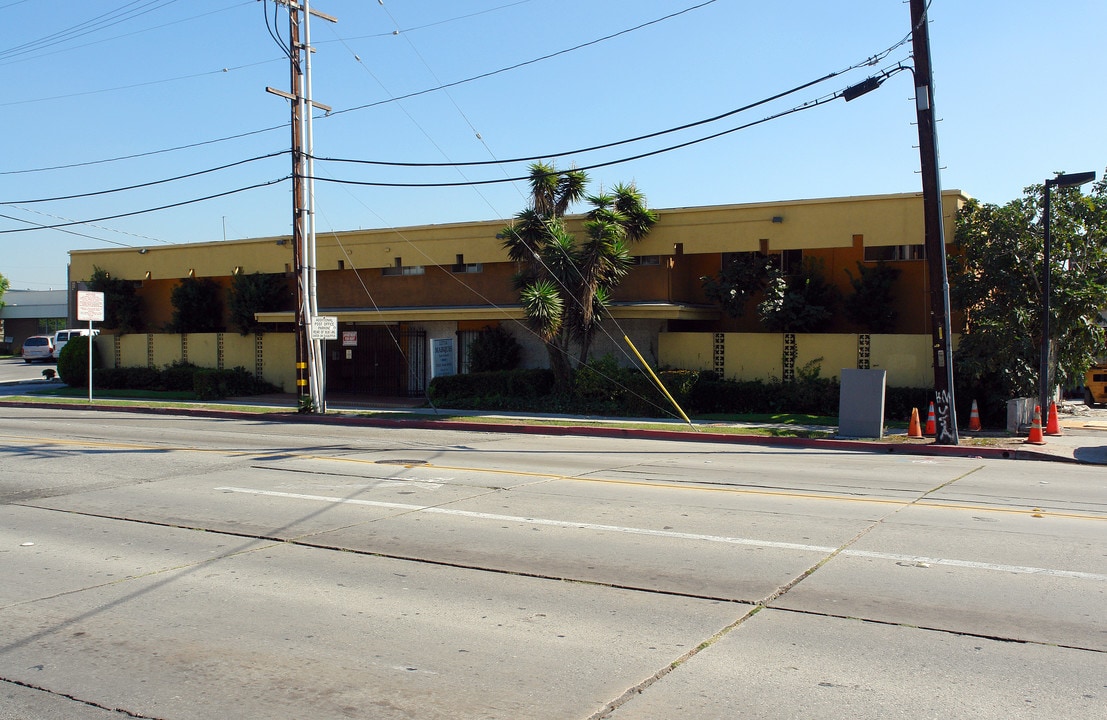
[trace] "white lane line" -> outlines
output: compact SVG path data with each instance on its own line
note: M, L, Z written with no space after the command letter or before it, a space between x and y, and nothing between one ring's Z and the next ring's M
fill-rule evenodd
M658 530L487 513L421 505L376 501L233 487L216 487L217 491L342 504L346 504L429 513L486 520L610 532L757 547L829 554L838 549L833 547L755 539ZM846 549L840 555L863 558L959 567L963 568L1096 581L1107 581L1107 575L1094 573L929 557Z

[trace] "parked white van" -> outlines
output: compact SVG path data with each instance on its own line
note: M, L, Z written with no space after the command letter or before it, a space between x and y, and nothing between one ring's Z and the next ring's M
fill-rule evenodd
M59 357L62 349L69 339L73 337L90 335L88 328L81 328L79 329L66 329L57 331L54 336L53 345L53 356L55 360ZM92 329L92 335L95 336L99 334L99 329Z

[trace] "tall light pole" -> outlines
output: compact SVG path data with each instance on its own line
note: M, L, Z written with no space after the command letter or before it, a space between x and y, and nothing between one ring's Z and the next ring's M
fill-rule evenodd
M1048 399L1051 394L1052 386L1050 379L1050 310L1051 288L1051 191L1053 187L1061 188L1078 186L1094 180L1096 176L1095 172L1059 174L1054 178L1044 180L1044 205L1043 214L1044 236L1044 250L1042 288L1042 329L1039 377L1039 406L1042 413L1048 412Z

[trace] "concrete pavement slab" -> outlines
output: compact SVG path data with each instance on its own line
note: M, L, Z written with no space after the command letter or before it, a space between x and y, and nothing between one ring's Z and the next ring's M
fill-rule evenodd
M163 528L136 523L114 523L73 513L59 513L43 509L0 504L0 562L4 579L0 584L0 608L73 592L125 582L133 578L206 562L227 554L268 544L216 535L191 535L189 545L166 543Z
M618 695L693 651L697 645L745 615L750 606L632 592L580 583L568 583L333 552L282 544L195 567L173 570L1 609L0 676L104 706L118 707L141 716L194 720L233 716L235 708L248 708L251 717L313 719L368 717L379 719L482 717L514 720L587 717Z
M608 715L609 720L671 720L676 717L703 720L818 718L822 720L886 720L890 718L973 718L977 720L1005 720L1028 718L1065 718L1069 720L1099 720L1107 710L1107 654L1036 645L1029 646L906 627L764 609Z
M1103 551L1107 528L1102 518L1036 518L1027 515L991 514L932 508L913 508L883 522L776 601L774 607L974 634L1017 641L1044 643L1107 651L1107 618L1101 610L1107 606L1107 563Z
M126 720L133 717L122 712L100 707L54 695L46 691L9 682L0 681L0 720ZM43 666L40 671L46 671Z

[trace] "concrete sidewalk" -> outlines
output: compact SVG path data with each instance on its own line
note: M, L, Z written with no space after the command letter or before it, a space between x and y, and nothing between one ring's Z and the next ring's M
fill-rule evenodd
M405 398L380 399L340 398L328 402L327 414L297 414L297 399L292 393L198 403L174 403L174 407L123 407L101 404L47 403L0 397L0 406L44 407L165 414L183 414L229 418L258 418L258 414L245 409L261 407L287 411L270 414L270 418L288 422L350 424L437 429L476 430L511 433L629 437L669 440L815 448L847 451L919 455L1056 461L1107 466L1107 420L1065 413L1060 422L1062 435L1046 436L1044 445L1026 443L1024 438L993 432L977 433L961 432L959 446L938 445L930 438L909 438L904 431L891 433L880 439L835 437L836 427L710 421L693 423L691 429L684 421L653 418L627 418L436 409L416 406L421 400ZM825 431L827 437L809 438L761 434L767 429ZM42 381L26 384L29 391L33 385L50 386Z

